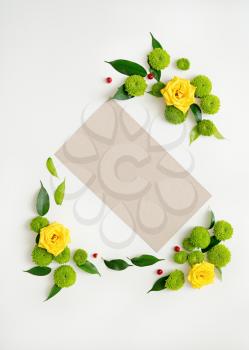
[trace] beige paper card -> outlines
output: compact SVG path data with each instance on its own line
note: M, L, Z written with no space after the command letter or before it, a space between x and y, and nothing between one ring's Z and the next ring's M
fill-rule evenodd
M57 152L56 155L68 169L84 183L152 248L156 251L162 248L165 244L177 231L210 197L209 193L174 159L118 104L114 101L110 101L103 104L72 136Z

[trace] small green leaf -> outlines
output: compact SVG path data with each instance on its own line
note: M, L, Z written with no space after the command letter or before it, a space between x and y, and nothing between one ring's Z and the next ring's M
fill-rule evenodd
M37 212L40 216L44 216L48 211L50 206L50 202L48 193L42 183L43 182L39 182L41 183L41 187L37 197L36 206Z
M197 123L202 120L202 112L200 108L197 104L192 104L190 107L191 110L195 118L196 122Z
M213 211L211 209L210 212L210 224L208 228L209 230L212 229L215 223L215 216Z
M143 77L145 77L147 74L146 70L140 65L134 62L128 60L118 59L119 60L109 61L111 62L106 61L106 63L110 64L114 69L123 74L128 76L135 75L139 75Z
M161 97L163 96L159 93L156 93L152 91L149 91L148 93L153 96L156 97Z
M222 271L220 267L215 266L215 268L217 272L218 277L221 281L222 279Z
M27 270L23 272L27 272L33 275L39 276L43 276L47 275L51 272L51 268L46 266L36 266L32 268L28 270Z
M197 125L194 127L193 128L190 133L190 144L194 141L200 136L198 130Z
M225 139L225 137L220 133L216 127L215 126L214 134L213 134L215 138L220 139Z
M152 40L152 45L153 49L158 48L162 48L162 46L158 40L156 40L152 33L150 33Z
M53 161L51 157L50 156L47 160L46 164L47 168L51 175L56 176L54 177L58 177L57 171L54 165Z
M51 298L57 294L62 288L59 287L55 284L51 289L47 298L45 301L49 300Z
M157 257L150 255L140 255L142 256L135 257L131 259L130 259L133 264L140 267L143 267L152 265L160 261L165 260L163 259L158 259Z
M125 85L121 85L117 90L113 97L112 98L112 99L121 100L125 100L133 98L133 96L130 96L125 89Z
M154 69L151 67L150 66L149 70L153 75L155 79L159 82L161 77L161 73L160 69L159 71Z
M40 243L39 242L40 237L40 233L38 233L35 240L36 244Z
M164 289L166 289L165 285L167 278L168 280L169 275L165 276L164 276L160 278L154 283L152 287L147 293L151 292L152 291L160 291Z
M57 188L54 193L54 198L57 205L61 205L63 201L65 192L65 178L64 180Z
M215 246L220 243L220 239L219 241L215 236L211 236L210 244L208 245L209 246L203 249L201 249L203 253L205 253Z
M79 268L88 273L93 274L99 274L97 275L101 276L99 272L94 264L87 260L83 265L78 265Z
M111 261L105 260L104 261L105 265L110 269L118 271L120 271L124 270L128 267L133 265L130 265L125 261L121 259L115 259L113 260L109 260Z

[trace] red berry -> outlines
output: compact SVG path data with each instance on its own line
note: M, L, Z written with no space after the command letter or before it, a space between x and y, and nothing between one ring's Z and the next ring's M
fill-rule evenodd
M158 269L157 272L158 275L162 275L163 274L163 270L162 269Z
M98 254L99 253L93 253L92 257L93 255L93 258L97 258Z
M153 73L148 73L147 78L151 80L151 79L155 78L154 77Z
M178 246L175 246L174 249L177 253L178 252L182 249Z
M111 83L112 82L112 78L111 77L107 77L106 80L107 83Z

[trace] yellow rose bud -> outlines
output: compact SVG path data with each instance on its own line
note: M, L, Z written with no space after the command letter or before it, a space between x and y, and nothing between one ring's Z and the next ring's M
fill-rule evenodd
M190 81L186 79L182 79L177 77L174 77L173 79L168 82L164 88L160 90L164 98L167 105L173 105L184 113L186 113L188 110L191 104L192 104L196 101L195 100L194 96L196 87L190 84Z
M193 266L189 272L188 276L188 280L191 284L193 288L200 288L206 285L213 283L215 275L214 270L214 265L210 263L206 262L201 262L203 263L196 264Z
M40 237L38 246L42 248L45 248L47 251L55 256L59 255L65 248L68 244L70 241L70 234L69 229L68 229L61 224L56 222L54 222L40 230Z

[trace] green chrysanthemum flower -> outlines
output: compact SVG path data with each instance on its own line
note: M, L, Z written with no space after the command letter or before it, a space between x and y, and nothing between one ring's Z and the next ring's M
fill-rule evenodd
M232 237L233 233L233 228L231 224L223 220L216 222L214 226L214 234L217 239L221 241L224 240L230 239Z
M179 290L184 284L185 280L183 272L179 270L174 270L176 271L171 272L167 280L166 281L165 286L167 289L174 290Z
M54 275L54 282L58 287L63 288L72 286L76 281L76 273L74 269L71 266L67 265L62 265L55 270Z
M174 254L174 261L179 264L184 264L187 260L188 255L185 251L181 251Z
M170 123L177 124L183 123L185 121L186 117L187 114L185 114L181 111L175 107L173 106L166 106L165 111L165 116L166 120L170 122Z
M195 249L195 248L191 242L189 237L187 238L185 238L182 243L183 248L188 251L191 251Z
M188 70L190 67L190 61L186 58L181 58L177 60L176 63L177 68L181 70Z
M209 244L210 242L210 236L208 230L205 228L200 226L196 226L192 231L190 235L190 241L194 247L205 249Z
M199 134L205 136L212 136L214 134L215 130L215 126L213 122L209 120L205 119L204 119L199 122L198 121L197 127Z
M76 264L77 265L79 266L84 264L86 262L88 255L88 254L85 250L81 249L77 249L74 254L73 258Z
M211 93L212 88L212 84L208 77L207 77L203 75L199 75L192 79L191 84L195 86L196 87L195 94L196 97L201 97L199 98L206 96Z
M142 77L138 75L134 75L127 77L125 81L125 88L127 92L130 96L139 96L144 95L147 85L143 77Z
M191 252L188 256L188 261L191 266L196 265L194 264L200 263L204 261L204 254L200 251L195 251Z
M169 65L170 61L170 57L168 53L164 50L161 48L156 48L148 54L148 59L150 66L156 70L161 70L165 68Z
M201 99L201 101L200 105L203 112L207 114L214 114L218 112L220 107L220 101L218 97L214 95L207 95Z
M39 216L37 217L36 217L31 221L30 226L31 230L35 232L39 233L41 229L49 225L49 223L48 219L44 217Z
M53 255L50 253L46 251L46 249L41 248L37 246L35 246L32 252L32 259L35 264L39 266L45 266L49 265L52 261L53 259Z
M209 262L220 268L225 266L230 262L231 258L231 253L229 249L224 245L223 244L219 244L215 246L207 252L207 255Z
M54 257L54 259L57 263L62 264L63 264L67 263L70 259L70 251L69 247L66 247L60 254Z
M158 82L153 85L151 91L152 89L152 94L155 96L162 96L161 92L161 88L162 90L165 86L165 84L161 82Z

